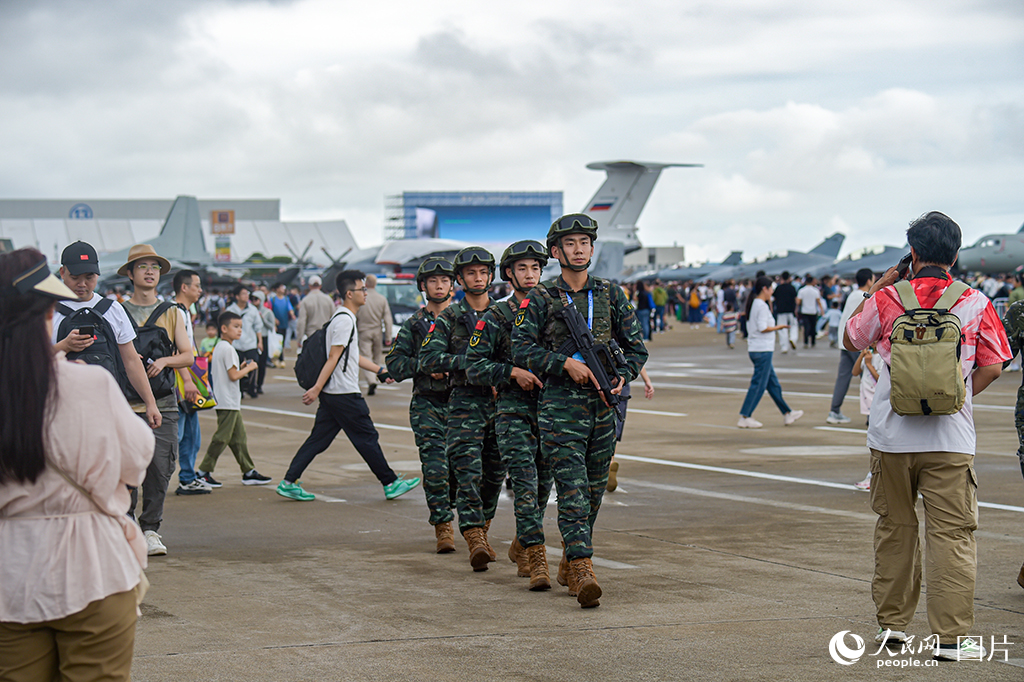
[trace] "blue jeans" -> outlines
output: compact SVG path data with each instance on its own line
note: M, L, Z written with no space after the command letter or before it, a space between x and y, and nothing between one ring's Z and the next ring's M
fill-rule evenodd
M648 308L646 309L638 309L636 310L642 333L643 340L651 340L650 317L651 310Z
M772 365L772 351L750 352L748 354L754 366L754 371L748 391L739 415L745 417L751 417L766 389L780 411L785 415L792 411L783 399L781 387Z
M666 306L662 305L655 305L655 318L657 331L661 332L665 331L666 326L665 323Z
M187 485L196 479L195 467L197 455L201 445L201 437L198 412L187 413L179 408L178 430L179 450L178 456L180 469L178 478L182 486Z

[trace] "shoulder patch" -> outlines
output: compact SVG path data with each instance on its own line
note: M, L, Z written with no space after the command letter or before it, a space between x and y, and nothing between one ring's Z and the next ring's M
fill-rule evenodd
M421 347L425 347L431 339L432 332L434 331L436 325L436 321L431 323L430 327L421 344Z
M475 332L479 332L485 328L486 322L484 319L479 319L475 326Z
M514 324L516 326L520 326L525 318L525 300L524 305L520 307L520 308L515 317Z
M469 343L469 347L476 347L479 343L481 339L483 326L484 324L482 319L477 325L473 333L470 338Z
M529 297L526 297L522 302L519 307L520 311L528 307L530 301Z

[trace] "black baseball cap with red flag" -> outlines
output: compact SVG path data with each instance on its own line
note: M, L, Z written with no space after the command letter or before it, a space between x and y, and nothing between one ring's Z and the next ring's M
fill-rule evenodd
M75 276L90 273L100 274L97 253L93 246L83 241L76 241L65 248L62 254L61 263L70 274Z

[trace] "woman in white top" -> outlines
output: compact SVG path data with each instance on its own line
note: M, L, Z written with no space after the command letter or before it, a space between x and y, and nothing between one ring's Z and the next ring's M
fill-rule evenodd
M789 426L802 416L802 410L792 411L784 401L780 385L772 365L772 357L775 340L775 331L787 328L787 325L776 325L768 303L772 295L771 280L762 276L757 279L748 299L747 308L748 354L754 366L754 371L746 397L740 411L740 418L738 424L739 428L761 428L763 424L753 419L752 415L766 389L784 417L784 425Z
M77 297L48 271L45 255L31 248L0 255L0 417L0 680L129 680L137 612L137 587L147 560L146 543L138 526L128 520L129 486L140 486L153 453L154 437L148 425L133 413L107 369L68 362L52 354L51 331L54 302Z

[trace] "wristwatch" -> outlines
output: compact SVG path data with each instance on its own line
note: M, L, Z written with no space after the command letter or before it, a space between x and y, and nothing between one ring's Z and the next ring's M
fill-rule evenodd
M862 292L863 297L865 300L871 297L872 295L872 293L868 292Z

